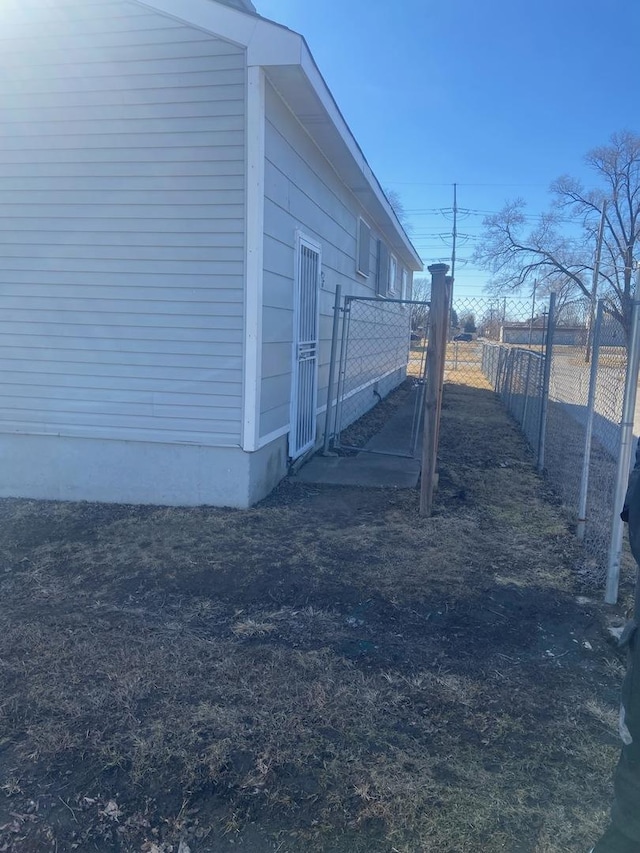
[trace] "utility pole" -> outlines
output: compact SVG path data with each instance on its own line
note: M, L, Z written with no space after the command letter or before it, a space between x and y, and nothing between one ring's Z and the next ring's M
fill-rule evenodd
M452 334L453 320L453 293L455 270L457 238L457 215L458 211L457 204L457 183L453 183L453 223L451 269L451 274L449 277L451 282L449 296L449 320L446 335L446 341L450 341Z
M605 199L603 206L597 240L591 292L587 341L585 356L585 362L589 363L591 356L591 352L597 300L597 291L602 248L604 231L606 219L606 209L607 203Z
M458 211L457 204L457 185L455 182L453 185L453 239L452 248L451 271L451 277L453 281L455 277L456 246L457 240L457 215Z

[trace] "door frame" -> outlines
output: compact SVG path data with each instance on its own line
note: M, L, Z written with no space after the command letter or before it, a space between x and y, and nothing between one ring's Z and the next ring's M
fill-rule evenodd
M317 435L317 409L320 343L320 292L322 256L321 244L300 230L295 231L294 268L293 317L291 386L290 409L289 455L292 460L297 459L314 447ZM299 369L298 348L300 343L298 339L301 303L301 262L303 245L317 255L318 262L316 286L315 339L315 363L312 394L313 408L312 414L313 424L313 436L302 448L297 448L297 418L300 404L298 390Z

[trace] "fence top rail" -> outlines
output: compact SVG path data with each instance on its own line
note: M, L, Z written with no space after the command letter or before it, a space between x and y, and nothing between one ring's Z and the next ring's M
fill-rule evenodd
M542 359L544 358L544 353L526 348L522 347L514 346L498 342L490 341L480 341L483 345L507 350L510 352L517 352L525 354L531 357Z
M384 298L377 296L370 297L351 295L345 295L345 302L358 301L368 301L378 303L381 305L392 303L407 305L417 305L430 307L430 301L418 300L409 300Z
M608 314L615 319L619 320L619 315L616 311L613 306L609 305L605 300L601 300L603 305L603 310Z

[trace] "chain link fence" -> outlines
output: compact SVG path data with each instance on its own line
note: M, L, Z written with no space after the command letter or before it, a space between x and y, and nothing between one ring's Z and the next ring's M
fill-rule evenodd
M487 358L486 347L488 343L498 344L506 336L510 338L519 337L525 342L529 339L532 329L537 328L538 318L532 319L532 303L525 300L513 299L492 299L485 297L459 297L454 295L451 312L451 325L445 363L445 381L487 388L488 371L505 370L505 363L485 364Z
M613 553L614 526L621 480L628 472L620 470L623 405L628 370L626 331L602 301L599 306L597 322L592 336L587 322L572 322L555 311L555 297L547 308L525 300L453 297L447 338L444 382L463 384L496 392L519 425L534 453L538 464L575 523L590 558L586 563L593 580L603 580ZM401 437L397 455L416 456L419 450L429 327L429 303L347 296L339 308L339 321L335 325L336 383L335 405L331 411L330 432L333 447L349 448L349 437L344 441L345 430L407 379L413 405Z
M614 523L621 508L616 501L625 384L628 368L626 331L602 302L590 347L588 326L563 323L562 316L552 318L552 331L548 330L545 317L538 330L535 326L528 334L530 345L522 348L522 333L516 334L515 326L500 333L500 342L483 340L482 371L513 417L518 421L550 483L576 524L576 528L590 558L589 567L593 580L602 582L607 572Z
M482 372L502 399L507 409L516 419L520 425L530 446L536 451L539 445L544 383L544 358L541 352L485 342L482 349Z
M571 345L559 341L557 334L550 352L550 375L545 468L549 480L567 508L583 529L581 533L588 552L595 562L595 569L599 579L604 579L611 538L613 515L622 509L614 505L627 361L626 335L622 326L603 306L603 320L595 332L591 357L587 362L586 339ZM583 477L588 477L586 493L583 484Z
M428 303L403 300L382 300L378 298L347 296L341 308L340 341L336 348L338 354L337 401L330 424L333 448L351 449L348 438L344 437L345 430L407 379L411 378L414 394L411 423L407 424L406 435L398 436L397 455L414 456L417 450L427 343Z

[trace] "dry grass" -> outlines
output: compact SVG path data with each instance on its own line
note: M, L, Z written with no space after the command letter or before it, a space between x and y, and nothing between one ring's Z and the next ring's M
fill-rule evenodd
M228 850L437 853L520 852L563 853L587 849L605 818L616 751L615 708L621 662L606 637L598 605L576 601L576 568L582 558L563 516L534 472L524 443L492 395L480 387L447 386L443 413L441 484L434 518L419 519L415 492L308 487L287 482L263 504L247 512L116 507L12 501L0 502L0 590L0 848L17 852L72 850L176 852L181 839L196 853Z

